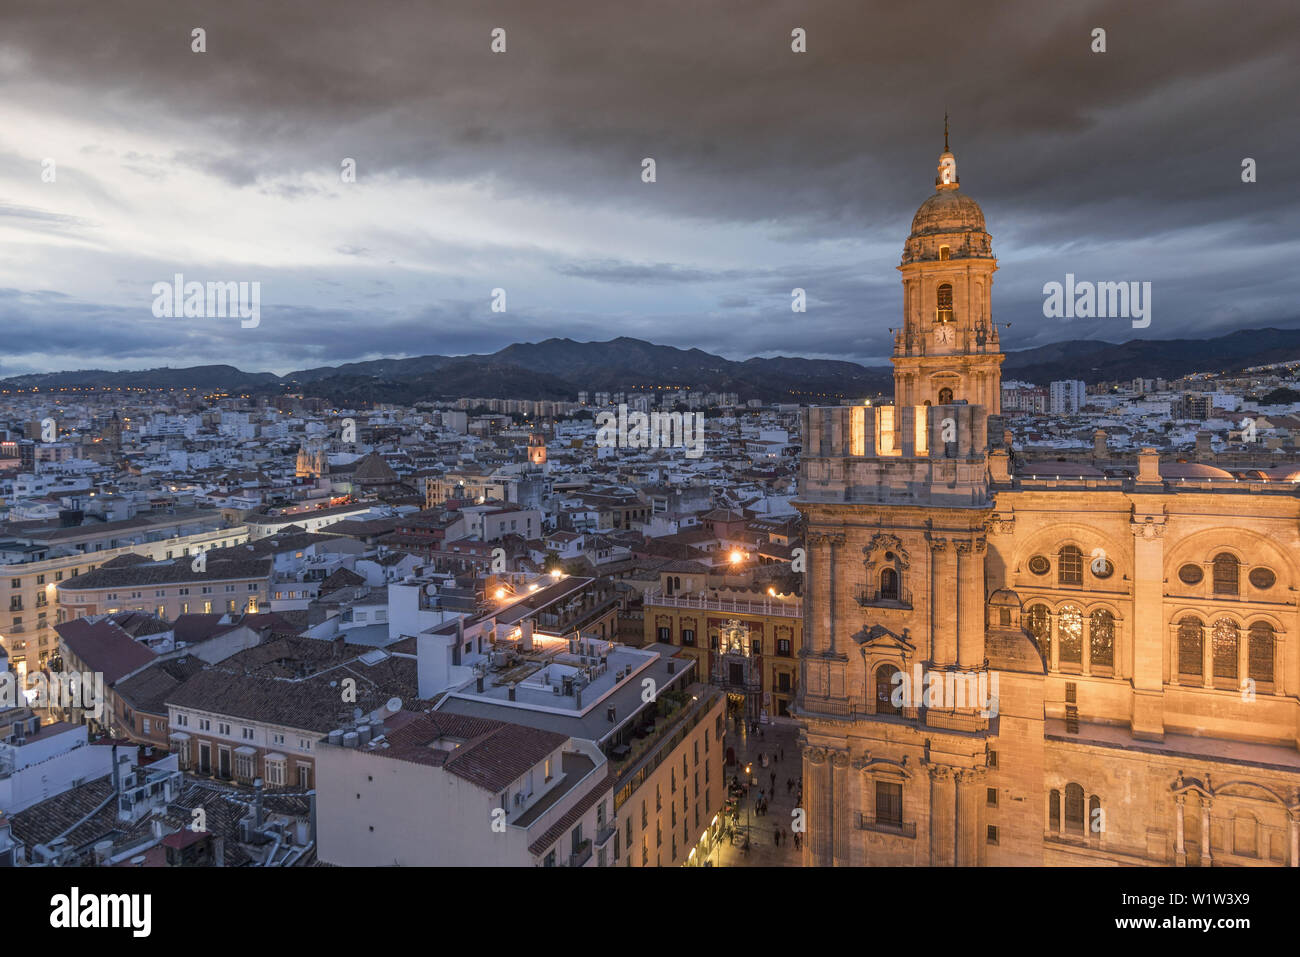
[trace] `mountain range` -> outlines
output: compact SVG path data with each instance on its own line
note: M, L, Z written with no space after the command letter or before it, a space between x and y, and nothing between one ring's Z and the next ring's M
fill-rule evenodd
M866 366L848 361L785 357L730 360L696 349L683 349L622 337L603 342L582 342L554 338L535 343L515 343L489 355L388 358L306 369L281 376L265 372L246 372L228 364L132 371L84 370L23 375L0 380L0 389L118 388L147 389L197 388L256 393L300 392L348 405L475 397L573 400L579 391L639 391L662 387L687 387L695 391L736 392L743 398L804 403L892 393L892 366ZM1269 363L1300 359L1300 329L1239 330L1213 339L1132 340L1124 343L1073 340L1006 354L1002 377L1044 385L1058 379L1082 379L1088 383L1138 378L1173 378L1201 371L1228 372Z

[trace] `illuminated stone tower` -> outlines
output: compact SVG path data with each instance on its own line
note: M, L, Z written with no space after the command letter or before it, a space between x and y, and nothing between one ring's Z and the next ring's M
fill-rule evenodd
M540 433L534 433L529 435L527 446L527 451L529 464L536 467L544 467L547 462L547 450L544 436Z
M941 158L936 192L918 210L903 256L905 322L896 340L894 405L805 409L798 506L804 517L807 554L803 671L796 711L803 727L805 803L808 826L803 861L809 865L911 864L961 866L1017 860L1033 833L1006 833L1011 856L990 853L981 833L989 757L1000 727L996 699L1039 716L1033 733L1041 733L1041 660L1026 637L1012 630L1003 641L1001 610L994 622L996 652L985 645L990 613L986 604L987 527L994 507L989 478L990 425L997 436L1000 351L989 317L989 282L996 266L980 208L957 189L955 158L946 150ZM1028 671L1023 688L1009 672Z
M981 207L960 189L955 157L948 147L945 121L945 152L940 156L935 193L917 209L899 268L904 288L904 322L894 339L895 399L899 405L948 404L959 400L985 407L989 414L1000 414L1000 366L1003 359L998 334L991 315L991 284L997 266Z

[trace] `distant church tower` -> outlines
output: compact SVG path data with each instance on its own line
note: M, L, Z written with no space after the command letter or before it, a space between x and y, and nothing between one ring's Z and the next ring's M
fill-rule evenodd
M300 478L318 478L329 475L330 471L327 449L312 442L311 450L304 444L298 449L296 464L296 476Z
M984 407L990 415L1000 414L1000 341L991 314L991 284L997 265L980 206L960 190L955 157L948 147L948 132L945 118L945 149L939 161L936 191L916 211L899 268L904 288L904 321L894 341L895 400L898 405L945 405L959 400Z
M536 467L544 467L547 462L547 450L544 436L540 433L531 433L528 438L527 451L529 464Z
M114 410L109 420L105 425L103 429L102 435L104 442L116 451L120 451L122 438L122 422L116 410Z

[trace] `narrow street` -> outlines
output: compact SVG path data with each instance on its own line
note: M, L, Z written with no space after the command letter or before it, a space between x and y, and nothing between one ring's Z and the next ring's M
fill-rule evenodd
M729 783L734 775L745 783L744 767L749 763L752 767L747 792L738 801L738 826L734 843L723 843L711 856L714 866L761 867L800 866L801 853L796 850L791 827L802 767L797 741L798 727L792 723L760 725L756 733L729 718L726 746L735 749L737 765L724 768ZM755 812L760 789L767 796L768 811L761 817ZM748 823L751 843L748 852L743 849L745 828ZM774 829L781 829L780 844L776 845ZM787 781L794 781L793 787L787 788ZM763 756L767 758L767 767L762 764Z

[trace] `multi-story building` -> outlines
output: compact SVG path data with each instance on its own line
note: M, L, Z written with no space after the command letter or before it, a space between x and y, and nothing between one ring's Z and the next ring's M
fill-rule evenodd
M680 653L695 660L702 680L725 691L733 711L746 714L751 719L769 716L788 716L799 685L799 657L803 646L804 604L798 596L724 591L701 598L698 589L679 587L671 594L669 589L649 590L643 598L645 641L679 646ZM734 657L743 644L741 657Z
M190 558L153 561L132 556L123 556L82 575L61 582L56 586L62 611L72 618L114 613L125 610L149 611L161 618L173 619L185 613L257 613L270 598L273 558L213 557L198 568Z
M139 556L151 561L164 561L246 542L250 533L245 525L225 526L221 517L206 509L175 509L141 514L127 520L66 527L57 524L0 531L0 616L0 644L8 650L13 669L21 674L44 667L58 646L53 624L88 612L61 609L57 585L96 570L105 563L126 555ZM124 601L119 607L137 607ZM151 607L142 597L141 607Z
M333 641L282 636L212 664L182 682L166 696L171 745L183 770L248 786L260 777L269 787L313 788L317 740L360 708L363 714L379 713L394 696L416 706L416 661L379 650L347 645L341 638Z
M1049 412L1054 415L1070 415L1077 414L1086 400L1086 384L1081 380L1061 380L1050 382L1050 388Z
M896 406L807 410L798 503L807 527L806 637L797 714L803 725L807 864L1040 865L1044 864L1299 865L1300 709L1300 614L1289 595L1300 583L1300 505L1293 482L1235 476L1210 465L1163 461L1149 448L1125 468L1112 457L1106 475L1087 465L1010 459L999 422L967 370L972 359L987 363L992 396L997 394L997 365L957 337L948 369L937 355L917 380L914 365L896 361ZM927 299L969 263L958 284L978 284L994 267L981 210L972 200L955 201L955 176L919 210L904 254L909 297ZM908 313L904 336L929 338L932 325L972 322L958 306L951 317ZM953 302L978 302L981 295L966 289Z

